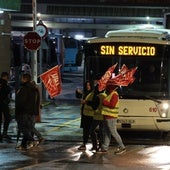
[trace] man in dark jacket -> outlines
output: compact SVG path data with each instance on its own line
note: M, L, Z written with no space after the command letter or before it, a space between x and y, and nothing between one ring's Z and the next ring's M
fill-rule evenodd
M23 134L23 138L20 146L19 146L15 149L29 149L29 148L34 146L35 144L34 137L33 139L32 133L35 123L35 115L37 112L39 106L37 103L37 90L31 81L31 75L27 73L24 73L21 78L22 86L18 91L16 95L15 106L15 116L18 126L19 131Z
M11 139L9 138L11 137L7 135L7 133L9 125L11 118L10 112L9 110L10 94L10 86L8 84L9 74L7 72L3 72L1 73L0 84L0 140L1 142L3 138ZM2 118L3 117L4 117L3 132L3 134L1 134Z

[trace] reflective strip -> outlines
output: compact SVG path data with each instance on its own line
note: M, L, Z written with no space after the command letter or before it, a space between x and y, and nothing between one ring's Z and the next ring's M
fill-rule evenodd
M84 106L83 114L87 116L94 116L94 111L91 106L90 106L86 104ZM88 94L85 99L87 101L92 101L94 93L95 92L92 92Z
M110 108L106 106L103 105L102 110L102 115L106 115L116 117L117 118L118 117L119 105L119 100L116 104L117 105L113 108ZM116 91L113 91L112 93L108 95L105 99L106 100L109 102L111 100L112 96L114 93L118 95Z
M95 110L94 115L94 117L92 117L96 120L103 120L102 109L103 105L102 104L103 99L107 96L105 92L101 93L98 95L98 96L100 100L100 102L97 110Z
M85 104L83 112L84 115L89 116L93 116L94 115L94 111L91 106L89 106Z

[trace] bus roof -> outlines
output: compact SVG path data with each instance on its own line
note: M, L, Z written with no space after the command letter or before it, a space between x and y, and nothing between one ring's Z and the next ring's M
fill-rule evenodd
M165 44L170 45L170 30L166 29L155 29L151 28L153 29L130 29L118 30L108 31L106 34L104 38L95 38L88 41L90 43L108 42L139 42L144 43Z

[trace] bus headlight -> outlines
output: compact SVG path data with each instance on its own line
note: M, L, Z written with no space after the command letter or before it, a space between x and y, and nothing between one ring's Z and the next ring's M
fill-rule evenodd
M166 103L161 103L158 108L160 116L163 118L166 118L168 116L168 112L169 104L165 102Z
M163 109L167 110L169 108L169 104L167 103L163 103L162 108L163 106Z
M161 117L164 118L168 117L166 116L168 115L164 112L165 113L161 113Z

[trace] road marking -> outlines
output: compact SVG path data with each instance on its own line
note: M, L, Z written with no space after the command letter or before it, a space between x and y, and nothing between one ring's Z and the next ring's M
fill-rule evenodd
M55 127L47 131L46 134L50 133L51 132L56 131L62 127L67 126L72 123L75 122L80 121L81 118L76 118L78 119L71 120L66 122L62 124L58 124L60 125L57 127Z

